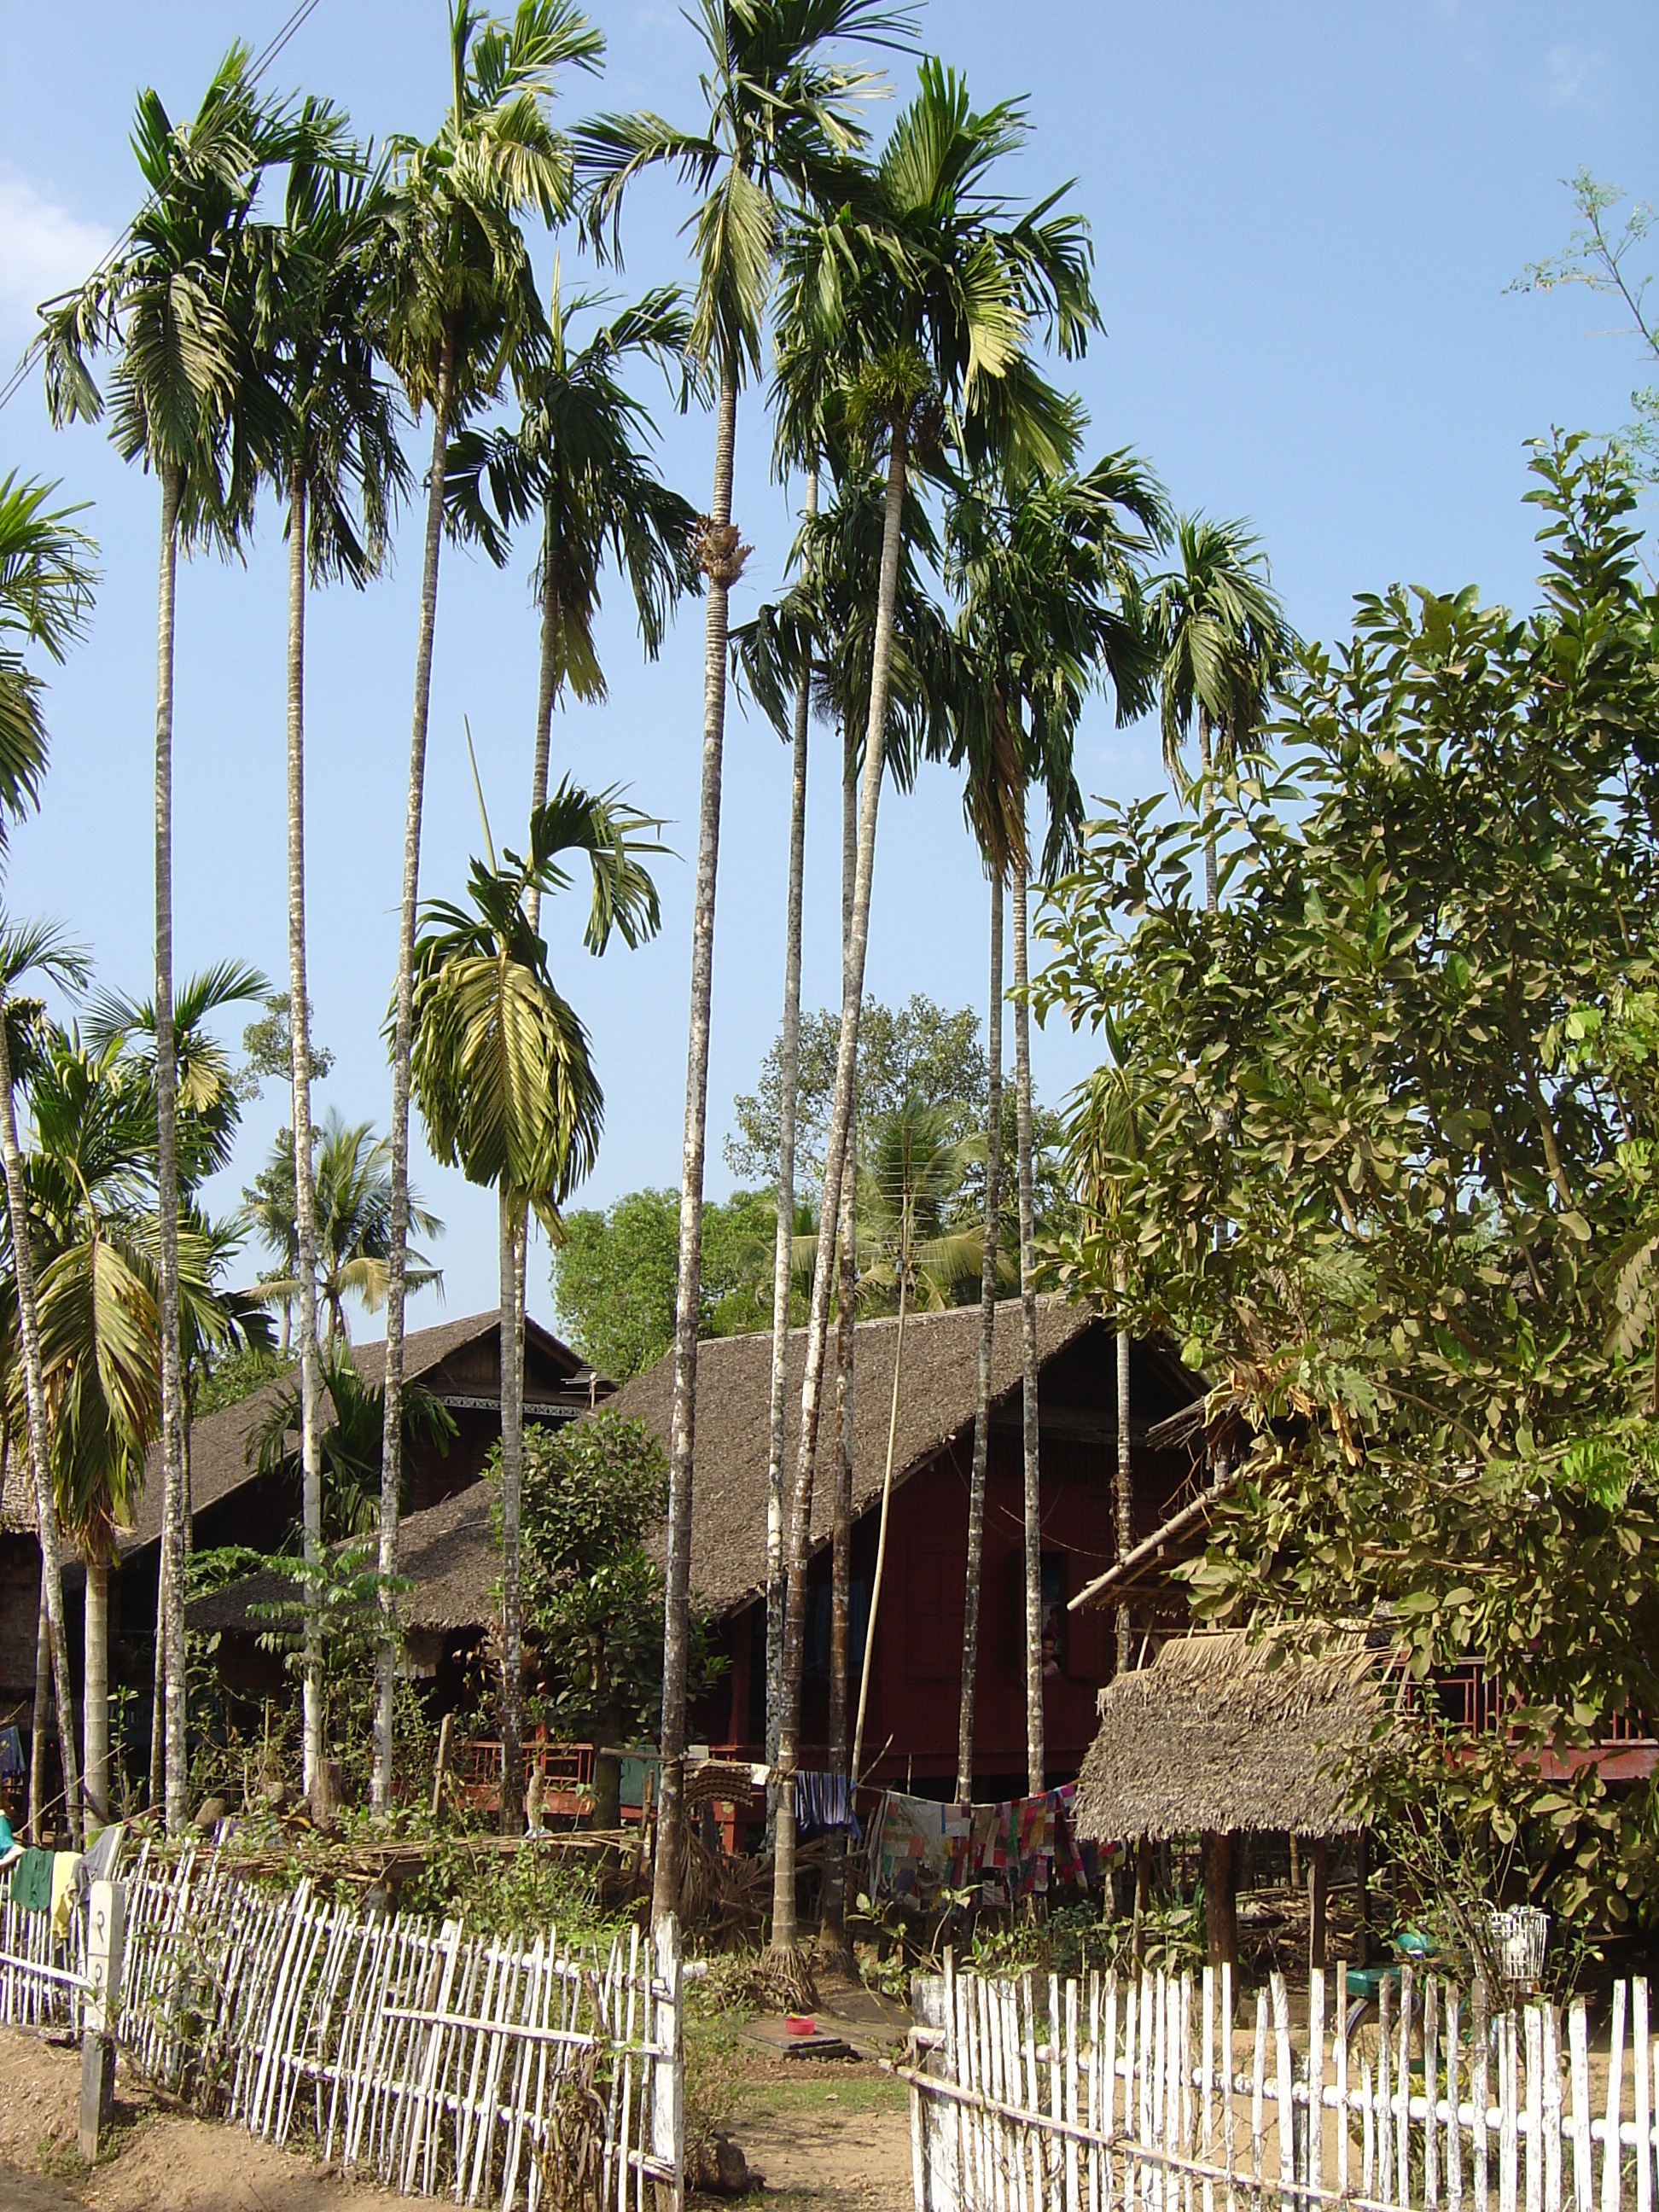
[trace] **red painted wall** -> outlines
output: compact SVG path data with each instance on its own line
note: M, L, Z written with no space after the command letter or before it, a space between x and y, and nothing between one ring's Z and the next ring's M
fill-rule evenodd
M872 1778L890 1785L949 1783L956 1771L963 1644L970 1438L963 1437L936 1463L911 1477L893 1496L865 1736L865 1765L879 1757ZM975 1797L1024 1793L1025 1784L1023 1463L1017 1431L994 1431L988 1474L975 1721ZM1046 1437L1041 1449L1042 1551L1063 1601L1111 1563L1113 1455L1103 1444ZM1097 1695L1115 1662L1115 1626L1110 1612L1087 1610L1065 1615L1054 1671L1045 1684L1045 1748L1049 1786L1073 1778L1094 1733ZM732 1671L707 1702L693 1732L761 1756L762 1609L757 1604L725 1625L722 1639ZM1136 1528L1152 1528L1189 1470L1184 1455L1158 1458L1136 1452ZM828 1684L809 1676L803 1689L803 1766L827 1765ZM870 1511L854 1530L852 1575L867 1582L873 1571L878 1515ZM827 1551L813 1561L810 1588L828 1585L830 1565ZM859 1672L855 1653L848 1711L856 1711Z

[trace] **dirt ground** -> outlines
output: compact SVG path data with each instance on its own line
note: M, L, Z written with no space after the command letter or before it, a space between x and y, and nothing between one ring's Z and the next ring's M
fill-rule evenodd
M871 2062L772 2060L758 2053L740 2063L739 2082L726 2126L763 2182L763 2193L747 2201L790 2212L855 2212L855 2208L873 2208L873 2212L907 2212L913 2200L907 2090Z
M240 2130L189 2118L160 2103L118 2063L115 2124L106 2154L89 2173L79 2159L76 2141L80 2070L79 2049L53 2045L24 2031L0 2027L0 2207L9 2212L325 2212L388 2203L380 2191L342 2185L313 2162L258 2142Z
M237 2129L185 2117L153 2097L123 2066L117 2069L115 2128L100 2164L88 2173L76 2148L80 2053L21 2031L0 2027L0 2212L337 2212L392 2201L372 2186L347 2186L313 2161L264 2146ZM764 2188L745 2201L779 2212L903 2212L911 2202L908 2101L902 2087L869 2061L778 2059L736 2037L720 2037L722 2124L739 2142Z

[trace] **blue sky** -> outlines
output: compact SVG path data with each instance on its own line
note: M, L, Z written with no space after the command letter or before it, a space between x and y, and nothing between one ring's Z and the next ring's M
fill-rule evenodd
M1581 165L1652 198L1659 15L1631 4L1397 0L1389 7L931 0L924 41L966 72L975 102L1026 94L1034 132L1007 185L1032 197L1069 178L1093 228L1105 334L1074 372L1098 449L1132 444L1157 466L1178 507L1252 519L1298 629L1340 635L1354 592L1404 579L1525 604L1537 565L1523 492L1523 441L1555 424L1610 428L1644 369L1607 303L1577 290L1523 297L1504 289L1571 228L1564 179ZM0 414L0 467L62 478L64 497L88 500L106 574L92 637L52 683L53 766L41 814L13 839L8 904L59 918L94 950L102 981L149 990L156 490L92 428L52 433L34 380ZM188 112L229 36L264 46L289 3L0 5L0 354L21 349L33 301L82 275L139 198L127 134L136 89L152 82L174 113ZM393 969L419 554L418 516L404 520L392 574L361 597L337 590L313 601L308 690L312 979L319 1033L338 1056L319 1103L384 1127L391 1088L379 1032ZM627 785L670 824L660 941L594 963L580 951L578 902L549 916L556 975L590 1024L608 1102L605 1143L585 1203L678 1176L701 698L702 608L688 606L653 667L614 603L604 625L611 700L555 727L555 771ZM179 970L237 955L286 975L283 775L284 554L270 509L245 568L203 560L180 572L177 694L176 956ZM504 573L447 549L441 584L422 884L453 895L480 839L461 723L470 718L498 837L526 793L537 651L525 548ZM720 1139L779 1018L788 763L775 735L734 713L728 731L711 1073L710 1191L728 1188ZM869 987L890 1000L921 990L951 1006L982 1000L984 893L950 778L933 770L911 796L883 802ZM434 130L445 95L445 21L440 0L323 0L276 64L271 82L331 93L364 133ZM645 105L692 120L699 52L674 6L592 0L611 47L605 82L571 81L563 112ZM771 482L763 407L751 396L740 418L734 514L756 546L733 618L775 590L793 528L786 493ZM495 1303L494 1202L421 1156L417 1180L449 1227L440 1249L452 1314ZM838 791L826 732L811 786L805 994L819 1005L836 993ZM629 289L684 274L684 204L667 185L641 191L624 228ZM1154 733L1116 731L1103 707L1089 720L1079 763L1085 793L1139 793L1159 780ZM712 429L660 408L662 468L690 498L707 501ZM228 1206L261 1159L287 1103L276 1085L250 1114L239 1159L214 1196ZM1050 1032L1035 1042L1038 1086L1055 1100L1091 1064L1087 1042ZM544 1247L532 1262L532 1306L548 1310Z

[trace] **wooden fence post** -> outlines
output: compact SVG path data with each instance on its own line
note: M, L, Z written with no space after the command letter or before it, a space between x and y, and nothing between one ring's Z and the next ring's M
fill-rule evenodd
M658 2184L659 2212L683 2212L684 2200L684 2045L681 1996L680 1929L676 1916L665 1914L653 1931L655 2000L652 2040L659 2053L653 2064L652 2149L654 2157L672 2168L672 2182Z
M112 2114L116 2051L113 2030L120 2012L125 1943L125 1898L119 1884L99 1881L92 1884L86 1950L88 1987L83 2005L78 2137L79 2155L88 2166L95 2162L100 2133Z

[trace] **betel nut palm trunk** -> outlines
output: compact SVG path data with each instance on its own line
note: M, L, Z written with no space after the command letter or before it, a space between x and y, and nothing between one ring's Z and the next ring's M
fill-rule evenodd
M109 1630L109 1559L102 1531L88 1531L84 1542L85 1585L83 1608L83 1679L82 1717L84 1750L82 1782L87 1824L106 1825L110 1818Z
M854 1099L878 803L883 775L897 582L902 545L908 419L907 410L891 422L879 580L852 911L847 945L841 1028L807 1335L797 1465L791 1500L783 1698L778 1761L779 1781L771 1945L780 1952L793 1951L797 1943L793 1781L798 1759L805 1613L807 1519L819 1427L835 1249Z
M320 1386L317 1325L317 1243L312 1158L311 1068L305 873L304 684L307 490L303 457L296 454L289 504L289 544L287 732L287 836L292 1133L295 1157L301 1420L302 1531L305 1559L314 1577L322 1559L319 1395ZM309 1794L323 1754L320 1631L317 1590L309 1583L306 1593L303 1698L303 1780Z
M409 1145L414 965L426 749L443 511L445 466L455 361L455 331L447 325L441 346L434 419L411 728L394 1023L390 1207L380 1507L378 1556L381 1632L378 1655L373 1803L384 1813L391 1804L394 1697L400 1644L392 1584L397 1571L402 1458L403 1367L409 1214Z
M1116 1334L1116 1445L1114 1492L1116 1556L1120 1561L1126 1557L1134 1540L1133 1499L1130 1422L1131 1403L1131 1334L1121 1318L1121 1310ZM1127 1602L1121 1598L1116 1609L1116 1669L1120 1674L1128 1671L1131 1654L1131 1616ZM1127 1261L1120 1256L1115 1273L1120 1310L1128 1287Z
M689 1658L689 1604L708 1049L726 678L729 589L740 574L746 552L730 521L738 390L734 364L722 368L718 403L715 465L710 516L698 531L698 559L708 580L699 844L694 905L686 1096L682 1167L666 1553L659 1814L653 1895L653 1919L677 1911L684 1827L684 1778Z
M66 1638L58 1520L49 1462L49 1433L40 1338L38 1298L27 1230L28 1212L23 1165L17 1135L9 1044L5 1031L3 1000L0 1000L0 1146L10 1221L20 1334L23 1357L28 1451L35 1498L37 1531L41 1559L41 1630L49 1646L69 1826L77 1844L81 1835L80 1790L76 1744L74 1696ZM30 1826L34 1842L40 1843L43 1776L33 1771L43 1761L32 1761ZM35 1735L40 1736L42 1671L37 1665Z
M968 1513L963 1632L956 1797L963 1804L972 1801L977 1673L986 1496L999 1262L1002 1092L1003 886L1001 870L994 860L990 872L990 937L988 1022L988 1091L984 1231L975 1427Z
M769 1765L775 1763L781 1688L785 1593L784 1527L787 1344L794 1220L796 1115L799 1073L804 866L811 679L810 654L798 672L793 734L790 831L786 933L786 969L781 1054L780 1140L773 1285L773 1344L769 1391L767 1535L766 1755ZM818 513L818 471L815 465L807 476L805 509L809 520Z
M502 1514L502 1720L503 1770L521 1777L523 1735L522 1502L524 1457L524 1377L527 1283L528 1206L520 1198L503 1188L498 1194ZM552 715L557 692L557 646L560 613L553 576L544 567L538 695L532 747L532 817L546 803ZM523 1807L520 1793L507 1789L504 1780L500 1812L502 1833L519 1833ZM540 888L533 882L526 895L532 929L539 926Z
M853 1429L854 1419L857 1094L856 1085L848 1127L837 1237L837 1314L836 1449L832 1505L830 1640L828 1747L830 1771L857 1782L849 1758L850 1572ZM844 1962L849 1955L845 1928L848 1842L847 1831L836 1830L828 1838L819 1936L827 1953ZM850 927L857 850L858 787L856 750L844 732L842 814L842 928L843 968Z
M185 1623L185 1504L179 1314L176 1067L173 1012L172 770L177 547L182 473L175 462L161 463L162 503L158 621L157 703L155 775L155 1048L163 1498L160 1570L165 1590L165 1652L166 1823L170 1834L181 1832L188 1817L187 1691Z
M1012 881L1018 1158L1021 1297L1026 1723L1029 1795L1042 1795L1046 1786L1042 1636L1040 1442L1038 1395L1038 1355L1035 1272L1030 1017L1028 1001L1027 875L1023 854L1016 856Z

